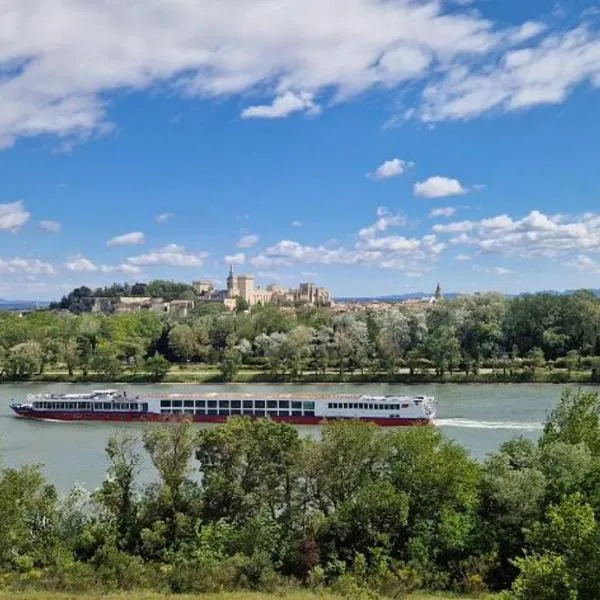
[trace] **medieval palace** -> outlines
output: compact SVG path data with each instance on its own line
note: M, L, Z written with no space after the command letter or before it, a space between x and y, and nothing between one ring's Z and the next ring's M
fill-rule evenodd
M312 283L302 283L295 289L286 289L273 283L264 288L256 285L254 275L249 274L235 275L231 265L226 290L215 290L213 282L209 280L204 280L193 282L193 287L200 298L209 301L216 301L223 302L231 311L236 308L237 299L241 298L249 306L271 303L285 304L294 303L304 303L316 305L331 305L332 303L329 290L323 287L319 287Z

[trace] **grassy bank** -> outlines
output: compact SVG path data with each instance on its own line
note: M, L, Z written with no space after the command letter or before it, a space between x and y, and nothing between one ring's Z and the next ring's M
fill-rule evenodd
M297 377L276 375L268 372L257 370L244 369L237 372L231 383L350 383L358 384L379 383L421 384L436 383L526 383L587 384L594 383L592 372L587 370L570 372L562 369L542 369L532 372L528 370L509 372L482 370L476 374L458 371L438 376L434 372L411 374L407 371L401 371L393 375L382 373L346 373L342 375L333 371L322 374L307 372ZM192 367L173 367L159 382L148 373L138 373L124 372L114 377L108 378L102 374L91 372L86 376L79 373L71 375L66 371L54 370L24 378L14 379L4 378L2 382L95 383L110 381L116 383L165 383L200 384L223 383L223 376L217 368Z
M190 595L161 594L149 592L127 592L107 594L99 592L86 594L78 593L30 592L4 591L0 590L0 600L77 600L81 599L88 600L264 600L341 600L342 597L328 592L317 593L297 591L279 594L253 593L249 592ZM447 600L454 599L469 600L474 597L466 596L458 596L446 594L423 594L418 593L408 596L408 600ZM480 596L476 599L483 600L492 596Z

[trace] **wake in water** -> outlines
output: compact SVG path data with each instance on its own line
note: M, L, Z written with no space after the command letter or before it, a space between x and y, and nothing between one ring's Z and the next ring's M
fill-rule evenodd
M460 418L449 418L445 419L437 419L433 422L436 426L445 427L471 428L474 429L500 429L528 431L539 431L543 429L543 424L535 422L492 421L483 421Z

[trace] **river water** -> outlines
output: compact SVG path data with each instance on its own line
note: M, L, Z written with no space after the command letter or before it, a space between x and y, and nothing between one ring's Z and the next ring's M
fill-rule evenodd
M26 394L44 391L53 392L82 392L101 387L121 388L136 393L158 393L223 391L227 386L231 391L259 393L263 391L287 393L305 391L320 393L423 394L435 396L438 402L437 424L443 432L468 448L474 457L481 459L498 448L501 443L518 435L533 439L538 437L547 414L557 402L566 386L535 384L480 384L435 384L412 386L379 384L359 385L354 384L318 385L201 385L123 385L31 384L0 384L0 464L11 467L34 463L43 464L44 474L64 492L77 483L91 490L101 484L106 468L104 449L107 440L112 433L124 430L139 432L153 425L124 423L66 423L27 421L14 418L8 405L11 399L23 400ZM155 475L150 464L145 463L141 475L143 481L153 480ZM319 436L319 427L299 427L303 435Z

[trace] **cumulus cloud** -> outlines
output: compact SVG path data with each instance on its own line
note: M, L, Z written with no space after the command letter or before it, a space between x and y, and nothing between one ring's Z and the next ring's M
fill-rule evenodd
M429 218L445 217L449 217L454 215L458 210L454 207L442 207L433 209L429 213Z
M252 235L245 235L237 242L236 247L241 248L250 248L254 246L259 240L259 236L251 234Z
M174 213L169 212L158 214L155 220L157 223L161 224L166 222L174 217Z
M17 257L9 259L4 259L0 258L0 273L7 274L13 274L42 275L53 275L57 272L53 265L40 259L29 259Z
M284 118L295 112L304 112L312 116L319 114L321 108L314 102L314 94L307 92L296 93L288 91L275 98L271 104L251 106L242 111L241 117L245 119L254 118L273 119Z
M359 235L360 238L369 238L375 236L377 233L386 231L388 228L396 226L402 226L406 224L407 220L405 216L401 214L391 214L386 207L379 207L377 210L378 219L371 225L360 230Z
M140 266L124 263L116 265L112 265L102 264L98 265L89 259L83 256L76 256L65 263L65 266L68 270L76 272L94 272L111 273L118 272L128 274L137 274L141 272Z
M175 244L170 244L163 248L155 251L140 255L127 258L128 264L139 266L163 266L186 267L201 267L209 254L205 252L195 253L189 252L182 246Z
M401 175L406 172L406 170L413 167L414 163L405 161L398 158L395 158L385 161L372 172L368 174L368 177L375 180L381 180L390 178Z
M503 276L515 274L513 270L500 266L495 266L493 267L485 268L482 270L486 273L494 275Z
M482 16L462 0L449 9L446 2L431 0L390 2L383 0L306 0L299 2L229 0L118 2L83 0L53 3L42 0L3 0L2 64L7 66L0 81L0 145L7 147L20 138L47 134L85 138L112 130L106 99L115 90L146 90L161 84L187 97L260 96L260 102L243 110L242 117L278 118L297 112L316 112L321 104L335 105L371 88L394 89L405 83L422 88L422 99L413 112L424 120L463 119L494 109L513 110L562 100L578 85L587 82L596 87L600 84L600 41L593 26L583 23L570 30L543 31L544 24L529 22L506 27Z
M41 229L50 233L58 233L61 229L61 225L59 222L51 220L42 220L39 222L39 226Z
M66 262L65 265L67 269L76 272L89 272L98 270L98 266L94 264L91 260L81 256L72 259Z
M446 243L440 241L434 233L419 237L410 237L399 235L381 235L391 227L402 226L405 222L405 216L391 214L386 208L380 208L377 212L377 219L374 224L358 230L354 245L349 247L336 243L313 245L305 245L293 240L282 240L250 259L251 264L260 269L267 269L275 267L290 267L303 264L344 265L351 266L363 266L398 270L407 273L425 272L431 269L432 265L447 247Z
M0 204L0 230L17 231L30 219L31 214L25 210L24 203L20 200L12 203Z
M435 199L445 197L465 194L467 191L462 184L458 180L439 176L434 176L422 182L416 182L414 185L414 192L416 196L429 199Z
M107 245L111 246L132 245L136 245L145 243L145 235L141 232L132 232L121 235L112 238L107 241Z
M303 226L303 222L299 220L295 220L291 222L292 227L301 227Z
M455 258L455 260L464 262L472 260L472 256L468 254L460 253Z
M591 213L570 217L561 214L547 215L535 209L519 220L505 214L474 221L465 221L434 226L435 233L459 233L448 241L452 244L470 246L483 253L525 257L533 257L537 256L552 257L562 256L571 252L579 252L600 251L600 213Z
M226 264L231 265L240 265L245 263L246 257L244 253L240 252L233 255L231 255L225 256L224 260Z

